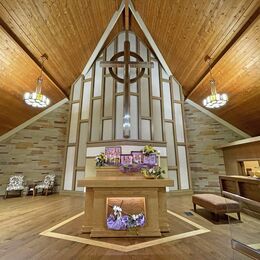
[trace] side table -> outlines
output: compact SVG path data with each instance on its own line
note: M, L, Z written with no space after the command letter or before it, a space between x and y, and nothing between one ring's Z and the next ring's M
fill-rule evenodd
M35 196L35 186L38 184L34 183L31 183L33 184L28 184L28 188L27 195L31 195Z

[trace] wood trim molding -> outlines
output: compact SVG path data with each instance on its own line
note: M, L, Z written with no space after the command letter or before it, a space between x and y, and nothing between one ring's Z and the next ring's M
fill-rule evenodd
M89 142L87 143L87 147L98 147L103 146L120 145L145 145L148 143L152 144L154 146L162 147L166 147L166 142L160 142L148 140L149 141L141 140L135 140L127 139L129 140L124 139L120 140L120 139L116 140L109 140L94 142Z
M88 61L84 68L82 72L83 75L86 75L89 70L97 57L105 42L113 28L120 16L122 12L125 7L125 3L123 0L119 8L114 14L111 19L106 29L100 39L96 47Z
M249 138L236 141L223 145L216 147L216 149L220 149L224 148L229 147L240 145L252 143L256 142L260 142L260 136L256 136L256 137Z
M251 136L241 130L224 120L214 114L206 109L197 104L191 100L190 99L186 99L185 102L196 108L202 112L203 113L207 115L215 120L226 127L240 135L240 136L244 138L248 138L251 137Z
M19 131L25 128L33 123L44 116L53 111L64 104L69 101L67 98L65 98L55 104L51 106L35 116L21 124L15 128L6 133L1 136L0 137L0 142L1 142L13 135Z
M107 249L112 249L116 251L126 253L131 252L137 250L143 249L162 244L186 238L191 237L210 232L208 229L184 217L169 210L166 210L170 217L175 217L184 222L194 227L195 230L190 231L179 234L166 237L163 237L140 243L131 245L120 245L112 243L105 242L92 239L75 236L59 233L58 233L57 229L70 222L76 219L84 214L84 212L82 212L65 220L46 230L40 233L39 235L49 237L71 241L78 243L99 247ZM83 196L85 194L82 192Z

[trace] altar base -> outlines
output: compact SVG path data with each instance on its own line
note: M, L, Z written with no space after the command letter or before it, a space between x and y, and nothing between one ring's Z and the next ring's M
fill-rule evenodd
M82 227L82 233L90 233L90 237L160 237L162 232L169 232L169 227L167 217L166 192L165 187L173 185L173 181L168 179L160 179L146 180L142 176L138 177L93 177L78 181L78 186L87 188L85 204L85 222ZM107 209L107 198L112 198L130 198L143 197L145 200L145 214L146 222L145 226L132 230L117 231L115 230L109 230L106 225Z

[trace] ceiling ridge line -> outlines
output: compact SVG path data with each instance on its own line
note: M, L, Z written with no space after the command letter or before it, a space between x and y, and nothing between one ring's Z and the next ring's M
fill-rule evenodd
M214 60L211 64L211 68L213 69L214 67L222 58L232 47L246 32L252 26L256 20L258 16L260 11L260 7L259 6L256 10L250 17L247 21L242 27L235 35L227 45ZM207 68L200 78L197 81L193 86L191 90L186 94L185 100L190 98L190 97L196 90L199 85L200 82L207 76L209 72L209 68Z

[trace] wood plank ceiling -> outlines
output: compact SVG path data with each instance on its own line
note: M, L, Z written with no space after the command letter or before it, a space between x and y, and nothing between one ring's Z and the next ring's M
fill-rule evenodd
M230 101L225 107L213 112L242 130L252 135L260 135L260 106L256 106L260 96L259 56L259 0L230 0L226 1L218 0L133 0L134 5L144 21L174 75L183 86L185 95L200 105L203 98L209 94L207 68L204 58L208 54L216 63L213 69L213 74L218 85L218 92L225 92L229 95ZM0 32L0 89L2 94L0 100L0 135L13 128L42 110L27 107L23 102L22 96L25 91L33 91L35 87L35 81L39 72L38 59L43 53L47 53L50 59L45 63L46 75L43 92L50 97L53 103L57 102L66 96L72 83L78 77L97 44L109 21L120 4L121 0L99 0L79 1L73 0L45 1L41 0L37 1L1 0L0 5L0 21L2 26ZM131 15L131 28L140 38L144 39L144 35ZM110 39L122 29L121 17L111 34ZM19 111L19 117L15 111ZM250 19L254 14L254 19Z

